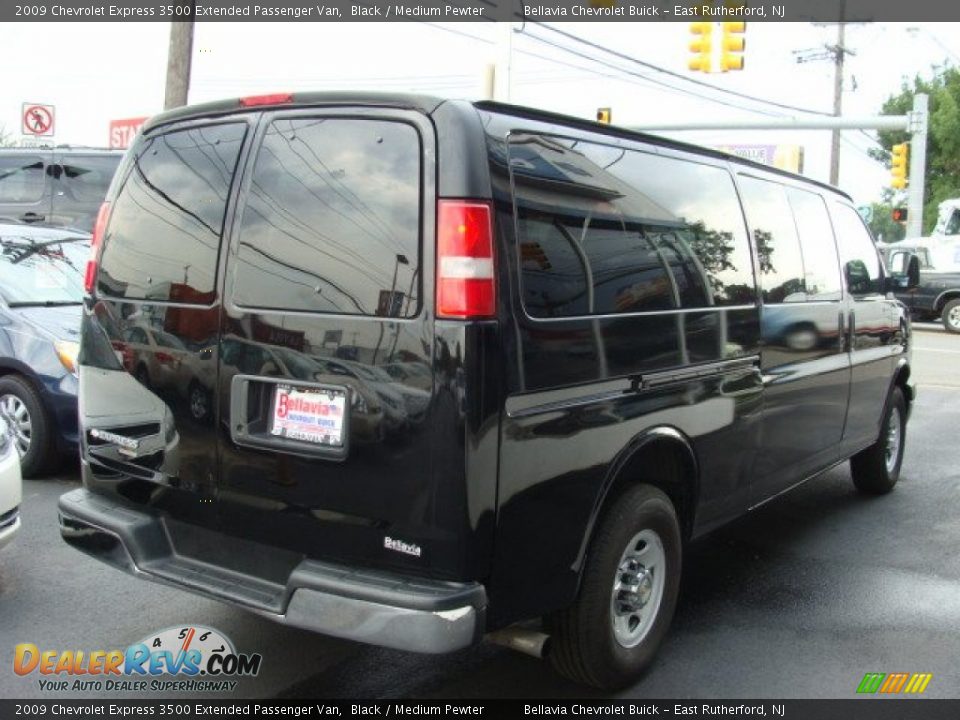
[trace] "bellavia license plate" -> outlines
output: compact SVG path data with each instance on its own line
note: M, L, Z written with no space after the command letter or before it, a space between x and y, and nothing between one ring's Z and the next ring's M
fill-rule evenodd
M299 388L289 385L278 385L274 391L272 421L270 431L272 435L288 439L319 445L342 447L344 443L343 433L345 416L347 409L347 388Z

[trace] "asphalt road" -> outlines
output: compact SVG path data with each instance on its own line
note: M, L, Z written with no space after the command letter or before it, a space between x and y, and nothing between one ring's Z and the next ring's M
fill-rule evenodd
M960 482L956 430L960 425L960 337L926 325L917 328L915 366L920 392L910 425L902 480L892 495L867 500L854 493L845 465L693 545L685 560L685 576L673 629L654 668L639 683L620 695L627 698L851 697L864 672L931 672L928 697L960 697L960 525L956 515ZM557 678L538 661L501 648L484 645L444 657L421 656L334 640L280 626L240 610L121 574L69 548L58 538L55 499L78 482L74 474L24 483L23 533L0 554L0 698L118 696L117 692L43 693L35 675L20 678L11 669L14 644L31 641L43 649L105 650L123 648L163 628L197 624L221 629L240 651L263 654L260 676L241 681L232 697L589 697L591 693Z

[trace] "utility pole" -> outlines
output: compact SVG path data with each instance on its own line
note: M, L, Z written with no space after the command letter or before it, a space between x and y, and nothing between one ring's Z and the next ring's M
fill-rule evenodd
M842 116L843 75L845 55L847 51L845 47L845 28L844 17L845 3L841 1L840 10L841 16L837 26L838 30L836 47L834 51L834 60L835 66L834 85L833 115L838 118ZM832 130L831 141L830 172L830 183L836 187L839 183L840 143L841 133L840 129L836 128Z
M821 49L813 49L794 51L797 63L803 63L822 60L831 60L834 64L833 115L837 118L842 117L843 84L845 57L856 53L846 47L845 38L846 23L845 19L846 0L841 0L839 7L839 15L837 24L837 40L835 45L827 45ZM831 136L830 173L829 180L832 185L839 185L840 148L841 136L840 128L835 128ZM833 23L813 23L817 25L828 25Z
M164 104L164 110L187 105L190 82L194 26L195 2L191 2L190 20L171 22Z

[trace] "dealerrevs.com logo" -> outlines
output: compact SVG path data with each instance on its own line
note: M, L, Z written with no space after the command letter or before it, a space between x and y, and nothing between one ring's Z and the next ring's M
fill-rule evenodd
M41 649L34 643L22 643L15 646L13 670L19 676L39 675L38 684L41 691L70 691L143 692L149 690L163 692L233 691L238 681L233 678L257 676L262 662L262 655L237 653L232 642L222 633L214 629L200 626L169 627L123 649L107 650Z

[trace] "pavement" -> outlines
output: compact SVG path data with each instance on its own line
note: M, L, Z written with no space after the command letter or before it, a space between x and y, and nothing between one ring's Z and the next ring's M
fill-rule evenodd
M925 697L960 697L960 525L955 516L960 482L956 430L960 425L960 338L936 326L916 326L914 368L920 391L909 427L902 479L892 494L866 499L854 492L845 464L692 545L685 559L684 578L673 628L654 667L638 683L619 695L624 698L850 698L865 672L933 672ZM56 497L77 485L76 470L67 468L57 477L25 482L22 534L0 554L0 659L0 698L138 697L131 694L95 690L60 692L41 691L37 674L21 678L12 671L13 645L30 641L42 649L106 650L123 648L169 627L205 626L218 629L232 639L238 651L264 655L259 676L242 680L230 697L347 698L590 697L594 694L557 677L538 660L486 644L446 656L423 656L340 641L278 625L248 612L124 575L68 547L58 538ZM190 694L165 693L171 699L188 699Z

